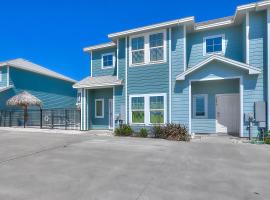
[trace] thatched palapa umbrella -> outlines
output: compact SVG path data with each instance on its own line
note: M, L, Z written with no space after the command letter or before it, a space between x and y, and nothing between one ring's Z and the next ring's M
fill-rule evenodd
M25 127L27 120L27 110L28 106L37 106L41 107L42 105L42 101L36 97L29 93L25 91L21 93L12 97L13 98L8 99L6 103L9 106L19 106L23 108L24 110L24 127Z

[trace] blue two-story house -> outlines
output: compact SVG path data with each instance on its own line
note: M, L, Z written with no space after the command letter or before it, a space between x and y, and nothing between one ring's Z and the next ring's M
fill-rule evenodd
M270 65L270 1L262 1L241 6L238 6L233 16L198 23L194 22L194 17L189 17L110 34L108 36L111 42L85 48L84 51L90 54L91 62L91 75L74 85L81 95L81 130L100 129L114 129L118 124L120 120L131 125L134 129L151 126L155 124L178 123L186 125L191 133L237 133L241 137L248 136L248 123L244 117L246 113L254 113L254 103L259 101L270 102L270 89L269 85ZM253 135L257 134L258 123L255 123L252 129ZM266 124L268 130L270 125L268 117ZM267 117L269 114L269 107L267 107Z
M70 78L43 67L34 63L24 59L19 58L16 59L0 62L0 110L16 109L17 108L7 106L6 103L8 99L24 91L26 91L36 97L42 101L42 108L47 109L66 108L64 109L72 108L76 110L77 92L72 86L76 81Z

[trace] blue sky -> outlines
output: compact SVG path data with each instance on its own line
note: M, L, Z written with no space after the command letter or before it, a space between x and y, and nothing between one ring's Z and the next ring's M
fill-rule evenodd
M0 16L0 61L21 57L78 80L90 74L90 67L89 56L81 50L85 47L105 42L108 42L107 34L111 33L170 20L191 16L195 16L196 22L232 15L235 13L236 6L252 2L248 0L206 0L202 1L188 0L183 1L177 0L137 0L133 1L125 0L114 0L112 1L100 0L91 1L87 0L0 0L0 5L1 9Z

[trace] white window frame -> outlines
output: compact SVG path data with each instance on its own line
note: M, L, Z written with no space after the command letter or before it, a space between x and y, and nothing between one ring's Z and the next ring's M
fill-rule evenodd
M102 67L100 68L105 69L110 69L115 67L115 53L113 52L109 52L111 53L106 53L101 55L101 65ZM114 63L110 66L104 66L104 61L103 63L104 59L103 61L104 56L110 56L108 55L112 55L113 59L112 63L113 62Z
M104 118L104 99L95 99L95 118ZM102 115L101 116L97 116L97 102L100 101L102 102Z
M163 63L167 62L167 33L166 29L161 29L163 30L154 31L141 34L133 35L129 37L129 66L132 67L146 65L156 64ZM159 33L163 33L163 60L155 61L150 61L150 35L156 34ZM142 63L133 64L132 61L132 39L136 38L138 37L144 37L144 62Z
M225 34L220 34L218 35L214 35L206 37L203 38L203 56L211 55L216 54L225 54ZM207 53L206 40L208 39L212 39L217 38L220 37L222 38L222 51L218 52Z
M4 81L3 80L2 75L2 70L0 70L0 82Z
M203 119L208 118L208 94L194 94L193 97L193 104L192 102L193 108L192 108L193 110L193 118L198 119ZM198 97L203 97L204 99L204 111L205 115L203 116L196 116L196 98Z
M133 125L156 125L151 123L150 122L150 97L159 96L163 96L164 100L164 122L159 124L166 124L167 122L167 94L165 93L154 93L150 94L139 94L129 95L129 123ZM144 97L144 123L133 123L132 120L132 98L134 97Z

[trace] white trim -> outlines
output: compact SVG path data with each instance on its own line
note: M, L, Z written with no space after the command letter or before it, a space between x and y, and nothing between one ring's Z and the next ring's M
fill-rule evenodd
M86 110L87 108L86 97L87 93L86 95L86 89L84 89L84 120L85 118L84 123L84 130L86 130L87 118L87 114Z
M169 28L169 61L168 59L169 63L169 123L171 123L172 115L172 65L171 61L172 59L171 50L172 52L171 47L171 42L172 44L171 40L172 40L171 28Z
M128 99L127 93L128 89L128 81L127 76L128 78L128 71L127 73L128 67L128 59L127 61L128 57L128 38L126 35L125 42L125 123L129 122L128 121L128 117L127 115L128 109L127 111L128 107L128 101L127 103Z
M101 69L111 69L115 67L115 53L113 52L109 52L111 53L105 53L101 55ZM108 66L104 66L104 62L103 57L105 56L109 56L112 55L113 60L112 61L112 65Z
M114 132L115 128L115 87L113 87L113 109L112 107L113 111L113 127L112 127Z
M203 79L193 79L189 80L189 133L191 134L192 121L191 108L191 83L194 82L203 81L220 80L226 80L235 79L239 79L239 83L240 91L239 90L240 96L240 137L243 137L243 128L244 124L243 119L244 115L243 110L243 92L244 94L243 85L243 77L241 76L233 76L229 77L226 77L210 79L207 78Z
M167 33L166 29L163 29L161 30L149 32L142 34L133 35L130 37L129 38L129 50L128 48L129 54L129 67L141 66L146 65L158 64L167 62ZM163 60L155 61L151 61L150 58L150 35L157 34L159 33L163 33ZM133 64L132 61L132 39L137 38L140 37L144 37L144 49L140 49L144 51L144 62L142 63L137 63Z
M208 118L208 94L195 94L193 95L192 96L192 102L193 114L193 118L197 119L201 119ZM196 98L199 97L203 97L204 99L204 111L205 115L203 116L197 116L196 113Z
M92 59L93 53L94 52L90 51L90 70L91 74L90 72L90 77L93 77L93 68Z
M269 131L270 129L270 8L268 8L267 11L267 127Z
M184 42L183 40L184 44L182 45L184 45L183 50L184 48L183 62L183 68L185 72L186 70L187 61L186 56L186 25L184 25L183 28L183 38Z
M110 125L111 118L110 115L110 105L112 101L112 108L111 106L112 111L112 115L114 114L113 108L114 104L114 99L110 99L112 98L108 99L108 114L109 124L108 122L109 126L108 124L108 129L113 129L114 131L114 121L112 125L111 127ZM112 120L113 121L114 120L114 116L112 116Z
M249 19L249 12L247 12L246 15L246 20L245 18L246 22L246 37L245 35L246 39L246 63L248 64L250 63L249 54L249 32L250 28Z
M89 120L89 92L86 88L85 90L86 94L86 103L85 101L86 105L86 123L85 121L86 125L86 130L90 129L89 128L89 122L88 124Z
M248 70L249 74L260 74L261 72L261 70L259 68L253 67L244 63L239 62L222 56L217 55L213 55L203 61L199 63L193 67L190 68L176 77L176 80L185 80L185 77L195 71L199 69L209 63L213 61L213 60L217 60L222 62L228 64L232 65L245 70Z
M104 106L105 108L104 103L104 99L95 99L95 118L104 118ZM101 116L97 116L97 108L96 110L97 106L96 108L97 104L98 101L101 101L102 103L102 115Z
M221 54L221 55L225 54L225 47L226 49L225 40L225 34L221 34L217 35L213 35L209 36L203 38L203 56L213 55L217 54ZM218 52L207 53L206 46L206 40L211 39L218 38L221 37L222 39L222 51Z
M117 45L116 58L116 66L117 70L116 68L117 77L117 81L119 78L119 57L118 59L119 55L119 39L117 39Z
M10 85L10 67L8 65L7 70L7 87L11 86Z
M87 47L82 50L85 52L87 52L95 50L107 48L116 46L117 45L113 42L108 42L110 43L105 43L97 45Z
M133 125L155 125L150 123L150 97L159 96L163 96L164 100L164 123L161 124L166 124L167 122L167 111L168 113L167 106L167 94L165 93L152 93L150 94L135 94L129 95L129 123ZM144 123L132 123L132 108L131 110L132 102L132 98L134 97L144 97Z
M3 78L3 73L1 69L0 71L0 82L2 82Z
M197 25L194 29L195 31L199 31L201 30L215 28L217 27L230 25L234 23L234 20L225 20L225 21L214 23L212 23L204 25Z
M138 33L142 32L151 31L157 29L167 28L172 26L177 25L184 23L194 23L194 16L190 17L165 22L152 25L142 27L120 32L109 34L108 37L113 40L121 36L124 36Z
M7 87L0 87L0 92L2 92L12 88L15 88L13 87L15 86L11 85Z

